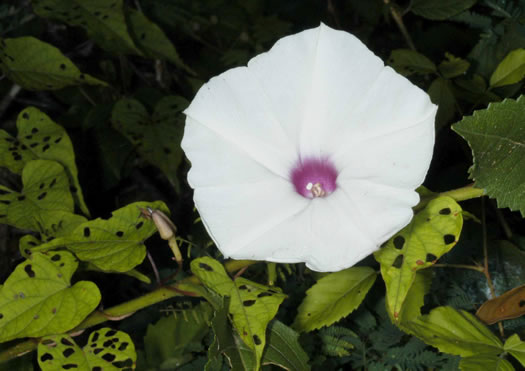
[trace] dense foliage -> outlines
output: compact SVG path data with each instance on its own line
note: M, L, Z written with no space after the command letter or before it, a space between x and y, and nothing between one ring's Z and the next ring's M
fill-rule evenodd
M525 367L525 210L525 98L520 96L525 75L525 0L308 0L304 1L252 0L129 0L9 0L0 2L0 170L0 304L0 370L107 370L130 369L146 370L367 369L513 370ZM189 166L180 146L184 128L184 110L202 84L229 68L242 65L283 36L317 26L321 23L353 33L391 66L427 92L438 106L435 153L412 222L357 266L335 273L315 273L301 265L243 261L224 261L208 235L194 207L186 176Z

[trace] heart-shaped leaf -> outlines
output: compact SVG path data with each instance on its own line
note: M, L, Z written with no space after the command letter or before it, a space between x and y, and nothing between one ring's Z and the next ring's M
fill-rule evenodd
M99 290L94 283L86 281L80 281L71 286L70 280L78 265L77 261L71 253L63 251L48 254L34 253L25 261L19 264L5 282L0 291L0 338L1 342L23 337L36 337L65 332L75 327L91 313L99 304L101 297Z
M414 217L410 224L391 238L382 249L374 253L375 258L381 265L381 273L387 287L387 307L397 321L399 319L399 314L408 293L414 281L417 271L433 264L444 254L450 250L457 243L463 224L462 211L460 206L450 197L439 197L429 202L427 206Z
M182 150L180 146L183 132L183 116L181 112L188 103L184 98L173 96L166 96L158 102L152 115L149 114L141 103L133 99L122 99L115 104L112 114L112 122L114 127L125 136L136 147L139 154L146 160L160 169L173 184L177 184L177 169L182 159Z
M114 330L110 328L102 328L90 334L87 344L81 349L68 334L55 335L44 338L38 345L38 362L43 371L61 371L66 370L89 371L102 370L106 371L129 370L134 369L136 361L136 354L134 345L129 335L121 331Z
M208 257L194 259L191 263L191 270L205 286L222 296L230 297L229 312L233 318L233 324L242 339L254 352L256 356L257 369L259 369L260 362L266 342L266 328L268 324L275 316L280 305L286 296L273 288L267 287L240 277L232 281L223 266L217 261Z
M140 51L136 47L128 32L123 10L123 0L117 0L32 0L34 12L41 17L49 18L62 21L72 26L78 26L83 28L87 31L89 38L93 40L101 47L110 52L118 54L129 54L142 55Z
M130 204L113 212L111 217L106 220L100 218L86 222L77 226L69 236L57 238L45 244L38 246L37 251L45 251L65 247L74 253L80 260L92 263L100 269L104 271L124 272L129 271L142 262L146 254L146 248L143 242L156 232L155 224L150 220L143 217L140 210L148 207L162 211L169 215L169 211L164 203L160 201L154 202L138 202Z
M90 215L84 201L80 185L78 181L78 173L75 161L75 155L71 141L66 131L54 122L44 113L34 107L28 107L18 114L17 125L18 133L16 138L9 135L6 131L0 130L0 153L7 154L0 159L0 166L4 166L13 172L19 174L27 163L32 160L39 159L52 160L58 162L65 168L72 186L71 190L81 209L84 214Z
M2 186L0 186L0 222L12 225L19 228L40 231L48 225L48 221L55 218L54 214L63 212L72 213L74 205L73 198L71 194L67 175L63 167L58 163L54 161L40 160L35 160L27 163L22 173L23 190L19 193Z
M54 90L61 89L67 86L84 84L99 85L107 85L106 83L80 71L76 66L55 47L47 43L41 41L33 37L29 36L9 39L0 39L0 68L9 79L26 89L31 90Z
M368 267L353 267L341 271L329 274L323 277L307 291L307 295L298 308L298 314L294 322L293 327L299 331L309 331L330 325L342 318L348 315L359 306L373 284L377 276L374 270Z

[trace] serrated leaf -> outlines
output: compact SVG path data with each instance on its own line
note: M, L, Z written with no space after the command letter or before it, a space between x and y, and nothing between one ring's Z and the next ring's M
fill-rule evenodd
M190 73L194 73L182 60L171 41L167 38L162 29L152 22L141 12L128 8L129 18L130 33L138 47L143 51L145 56L162 59L167 59L178 67Z
M159 167L172 184L177 184L177 169L182 160L182 150L180 146L183 132L183 120L182 111L187 103L183 98L174 96L166 96L158 102L152 115L149 114L141 103L133 99L122 99L115 104L111 120L114 128L123 134L134 145L141 156L153 165Z
M436 117L436 128L439 129L447 125L454 116L456 109L455 107L456 101L452 88L450 80L438 77L431 84L427 92L430 97L432 102L438 105L438 111Z
M434 309L427 315L422 316L404 324L410 331L410 332L428 344L437 348L442 352L468 357L479 354L497 355L503 352L503 345L497 336L496 336L481 322L474 315L462 310L457 310L451 307L443 306Z
M43 226L47 225L46 220L55 218L54 214L57 213L61 215L61 212L72 213L74 205L73 198L71 194L67 175L63 167L58 163L54 161L40 160L28 161L22 172L22 176L23 190L19 193L2 186L0 186L0 222L12 225L19 228L37 231L41 231Z
M264 351L262 359L262 364L265 365L271 364L276 365L288 371L295 371L310 370L310 366L308 364L308 356L302 348L298 340L299 334L289 327L274 319L268 326L268 336L266 349Z
M502 320L516 318L525 315L525 290L525 285L521 285L510 290L497 297L489 300L482 304L480 308L476 311L476 316L484 322L488 324L493 324Z
M129 35L123 12L123 0L117 0L32 0L33 8L35 13L42 17L58 20L66 23L72 26L78 26L83 28L87 31L89 38L93 39L100 47L110 52L118 54L131 54L142 55L139 49L137 49L132 39Z
M233 324L244 342L256 354L256 369L259 369L260 361L266 342L266 328L268 324L275 316L280 305L286 296L272 288L241 278L232 281L221 264L217 261L208 257L194 259L191 263L191 270L205 286L222 296L226 296L230 298L228 311L232 316Z
M479 370L488 371L515 371L515 368L506 359L493 355L478 354L470 357L462 358L459 364L459 369L463 371L481 371Z
M67 86L84 84L99 85L107 85L106 83L80 71L76 66L55 47L47 43L41 41L33 37L23 37L8 39L0 39L0 68L6 76L8 78L17 84L28 90L54 90L61 89Z
M408 76L415 73L418 74L428 74L435 73L437 70L436 65L429 59L425 56L415 51L408 49L397 49L392 51L388 60L388 64L392 66L397 72L405 76Z
M521 48L512 51L501 61L491 76L490 81L490 87L498 87L517 83L525 77L525 49Z
M469 62L461 58L456 57L448 52L445 53L446 59L440 63L438 67L439 71L444 78L448 79L456 77L465 74L470 66Z
M444 20L450 17L458 14L468 9L474 5L477 0L413 0L411 6L410 10L414 13L425 18L433 20Z
M461 121L451 127L467 141L473 153L474 163L470 170L470 175L475 181L475 186L484 189L489 197L496 199L499 207L508 207L512 210L519 210L525 217L525 168L522 160L525 156L525 98L521 95L517 100L507 99L500 103L490 104L487 109L475 111L473 115L464 117Z
M75 161L75 156L72 143L66 131L59 125L54 122L44 113L34 107L29 107L20 112L17 119L17 125L18 133L16 138L10 136L7 132L0 130L0 153L6 153L0 161L0 166L4 166L15 173L20 174L27 162L37 159L53 160L61 164L65 169L68 175L70 182L73 186L71 190L79 205L83 213L89 216L89 211L84 201L82 191L78 179L78 173Z
M36 337L65 332L75 327L91 313L98 305L101 298L100 291L94 283L86 281L80 281L71 286L70 280L78 265L77 261L73 255L65 251L48 254L34 253L25 261L19 264L7 279L0 291L0 338L1 342L23 337Z
M521 341L521 340L518 334L513 334L505 341L504 346L504 350L509 353L513 356L520 362L523 367L525 367L525 342Z
M140 209L150 208L160 210L169 215L169 211L164 203L160 201L155 202L138 202L130 204L113 212L111 217L107 220L99 218L79 225L69 236L57 238L38 247L37 251L45 251L63 247L73 252L80 260L89 262L104 271L125 272L129 271L142 262L146 254L146 249L143 242L157 231L153 222L142 217Z
M435 263L440 257L451 249L457 243L463 224L461 208L451 197L440 197L430 201L427 206L414 217L409 225L392 237L383 248L373 254L381 266L381 273L387 289L386 299L388 311L392 313L395 319L399 321L399 314L409 291L414 281L417 271L428 267Z
M136 360L136 354L134 345L129 335L121 331L114 330L110 328L102 328L90 334L87 344L81 349L70 336L65 334L46 337L38 344L38 362L43 371L59 371L71 369L82 371L102 370L106 371L129 370L134 369Z
M201 344L202 339L209 331L209 323L211 319L212 311L211 307L207 302L203 302L194 308L176 312L167 317L163 317L154 324L149 324L144 339L144 346L148 363L150 367L154 367L162 369L174 369L189 357L191 359L191 351L196 351L203 346Z
M351 352L355 347L353 342L359 339L359 336L348 328L335 326L321 329L318 333L318 335L322 343L322 353L334 357L340 357L349 356Z
M318 280L307 292L307 295L298 308L298 313L292 326L295 330L306 332L318 329L324 326L328 326L348 315L359 306L373 284L377 276L374 270L368 267L353 267L337 272L331 273Z

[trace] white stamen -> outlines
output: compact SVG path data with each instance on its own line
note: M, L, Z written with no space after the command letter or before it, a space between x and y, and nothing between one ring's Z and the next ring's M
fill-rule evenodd
M306 187L306 188L308 191L312 190L313 186L314 186L313 183L312 184L311 182L307 184Z

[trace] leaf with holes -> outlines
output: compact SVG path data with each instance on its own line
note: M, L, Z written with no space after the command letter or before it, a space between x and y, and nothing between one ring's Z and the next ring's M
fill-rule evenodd
M515 369L510 362L503 358L493 355L476 354L478 355L462 358L459 364L459 369L462 371L477 371L481 370L486 371L515 371Z
M70 280L78 265L77 261L71 253L63 251L48 254L34 253L26 260L18 265L13 272L7 279L0 291L0 343L22 337L36 337L65 332L75 327L91 313L99 304L101 297L99 290L94 283L86 281L76 282L72 287Z
M525 217L525 162L522 161L525 156L525 97L521 96L516 100L507 99L500 103L490 103L487 109L474 112L473 116L464 117L459 123L454 124L452 128L468 142L473 154L474 163L470 170L470 175L475 181L475 186L484 189L489 197L496 198L499 208L508 207L512 210L519 210Z
M399 321L399 315L407 295L414 281L417 271L433 264L444 254L450 250L457 242L463 225L462 211L460 206L450 197L439 197L429 202L427 206L414 217L410 224L391 238L382 249L373 254L381 266L381 273L387 289L386 297L388 310L392 313L395 319Z
M93 40L101 47L107 51L118 54L128 54L143 55L135 45L129 34L123 12L123 0L32 0L33 9L36 14L43 17L61 21L73 26L78 26L83 28L87 31L89 38Z
M7 78L26 89L31 90L54 90L61 89L67 86L84 84L99 85L107 85L106 83L80 71L76 66L55 47L39 40L29 36L9 39L0 39L0 68Z
M57 161L65 168L72 186L71 191L83 213L89 216L89 212L83 198L82 191L78 179L78 173L75 161L75 156L71 140L65 130L54 122L44 113L34 107L29 107L20 112L17 119L18 136L14 137L10 136L7 132L0 130L0 153L6 153L0 161L0 166L4 166L15 173L20 174L25 165L31 160L40 159Z
M183 98L175 96L167 96L160 100L157 104L152 115L149 115L144 106L135 99L122 99L115 104L112 114L112 123L116 130L122 133L136 147L139 154L146 160L160 169L173 184L177 184L177 169L182 160L182 151L180 144L184 128L182 110L187 106L187 101Z
M129 370L134 369L137 357L134 345L129 335L124 332L111 329L112 328L102 328L91 333L87 344L81 349L70 336L66 334L49 336L43 339L38 346L38 361L39 365L43 371L54 371L72 369L80 371L106 371Z
M148 57L163 59L167 59L178 67L190 73L194 73L182 60L179 55L174 46L161 29L156 24L152 22L141 12L132 9L128 9L129 18L130 33L136 44L144 53Z
M414 74L431 74L437 71L436 65L429 59L425 56L415 51L408 49L397 49L392 51L388 60L388 64L394 68L399 73L405 76L408 76Z
M73 198L71 194L67 175L63 167L58 162L43 160L28 161L22 172L23 190L19 193L0 185L0 222L5 223L23 229L29 229L35 231L41 231L49 222L57 219L63 212L72 213L74 205Z
M458 355L465 357L472 356L477 354L498 355L503 352L503 343L488 328L473 315L463 310L457 310L451 307L444 306L433 309L429 314L405 323L410 332L428 344L437 348L442 352Z
M504 350L509 353L513 356L520 362L523 367L525 367L525 342L521 341L521 340L518 334L513 334L505 341L504 346Z
M275 289L248 280L241 277L232 281L221 264L217 261L208 257L194 259L191 263L191 270L205 286L222 296L230 296L229 312L232 316L233 324L243 341L255 352L257 366L259 370L260 361L266 342L266 328L268 324L275 316L280 305L286 296Z
M99 218L79 225L69 236L57 238L34 249L34 251L45 251L65 247L74 253L80 260L92 263L100 269L104 271L125 272L130 270L142 262L146 254L144 241L156 232L155 224L142 216L140 209L149 207L169 214L169 211L164 203L160 201L154 202L138 202L130 204L113 212L111 217L107 220Z
M298 340L299 334L289 327L274 319L268 326L268 338L267 345L262 358L262 364L267 365L271 364L276 365L286 370L293 371L299 371L310 370L310 366L308 364L308 356L302 348Z
M433 20L445 20L468 9L474 5L477 0L412 0L410 10L414 13L425 18Z
M307 295L298 308L298 313L292 326L296 331L306 332L330 325L353 312L362 302L375 281L377 276L374 270L369 267L353 267L341 271L329 274L323 277L307 291Z
M525 49L522 48L511 51L501 62L491 76L490 81L490 87L498 87L517 83L525 77Z
M521 285L510 290L495 298L489 300L482 304L480 308L476 311L476 316L484 322L488 324L493 324L502 320L516 318L525 315L525 285Z

